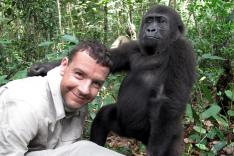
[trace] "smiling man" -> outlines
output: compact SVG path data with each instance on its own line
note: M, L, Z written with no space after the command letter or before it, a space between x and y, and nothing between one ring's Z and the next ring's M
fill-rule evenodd
M87 104L93 100L102 86L109 73L111 62L106 49L103 45L95 42L83 42L72 49L68 57L63 58L60 66L55 68L48 72L47 76L43 77L31 77L10 82L0 88L0 156L56 156L115 156L122 155L114 152L88 141L80 141L82 138L83 124L86 114L87 108Z

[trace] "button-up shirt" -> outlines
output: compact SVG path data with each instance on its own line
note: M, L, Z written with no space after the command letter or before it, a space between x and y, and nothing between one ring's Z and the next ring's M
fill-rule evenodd
M86 106L69 115L66 115L64 107L64 102L61 95L60 84L62 77L60 74L60 66L48 72L48 75L44 77L31 77L10 82L0 88L0 156L4 156L8 155L15 156L23 156L26 152L56 148L65 144L70 144L80 139L82 134L82 128L87 109Z

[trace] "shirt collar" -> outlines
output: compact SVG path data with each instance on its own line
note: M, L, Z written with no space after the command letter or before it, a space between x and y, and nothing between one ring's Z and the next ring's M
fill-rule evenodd
M65 104L61 94L61 90L60 85L62 78L61 73L60 75L61 67L59 66L51 70L47 73L47 77L51 93L55 110L56 112L56 120L59 120L65 117L70 118L70 117L79 116L82 111L82 109L78 109L77 111L71 112L65 112Z
M47 73L47 77L51 93L54 105L54 106L56 113L56 120L57 120L61 119L65 117L65 112L63 104L63 99L61 93L60 82L61 84L62 77L60 73L61 70L60 65L59 67L55 67L55 68L51 70Z

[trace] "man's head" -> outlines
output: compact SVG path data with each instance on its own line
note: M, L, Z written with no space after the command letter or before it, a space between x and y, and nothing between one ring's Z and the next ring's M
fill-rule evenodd
M91 42L83 42L78 45L72 49L70 54L62 60L61 65L61 70L62 80L60 85L61 87L61 92L64 100L67 107L71 109L77 109L90 102L95 98L98 92L101 88L105 80L109 73L112 63L107 52L107 50L101 43Z

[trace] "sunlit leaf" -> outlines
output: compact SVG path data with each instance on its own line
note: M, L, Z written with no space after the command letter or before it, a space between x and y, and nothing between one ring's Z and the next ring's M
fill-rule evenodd
M203 128L199 126L194 126L193 129L197 132L203 134L207 133L205 132L207 131Z
M196 148L197 147L202 150L209 151L209 149L203 144L196 144Z
M234 101L234 93L232 91L228 90L226 90L225 93L228 98L233 101Z
M190 119L188 120L193 121L193 113L191 104L188 104L186 108L186 116Z
M67 35L67 34L63 36L63 39L66 41L77 44L79 43L79 41L75 36Z
M10 40L0 40L0 43L4 45L5 44L11 44L13 42Z
M217 115L214 116L214 117L219 124L220 125L224 127L228 127L228 121L227 121L221 117Z
M104 105L113 103L114 101L113 97L111 95L107 95L104 100L103 103L104 101Z
M227 143L226 141L220 141L214 145L211 149L215 154L224 147Z
M19 71L10 79L12 80L24 78L27 76L27 70L25 69L20 71Z
M37 46L42 47L47 47L54 43L55 42L49 41L45 41L47 42L42 42Z
M97 113L91 112L89 114L92 120L95 118L96 114Z
M202 119L206 119L217 114L218 114L221 109L220 106L219 106L215 104L214 104L210 106L207 110L202 113L201 112L201 117Z
M234 116L234 111L232 110L228 110L228 112L227 112L229 116Z
M214 56L210 54L205 54L201 56L203 60L204 59L217 60L226 60L223 58L218 56Z
M6 75L2 75L4 76L0 76L0 84L4 84L8 82L5 78L8 76Z

